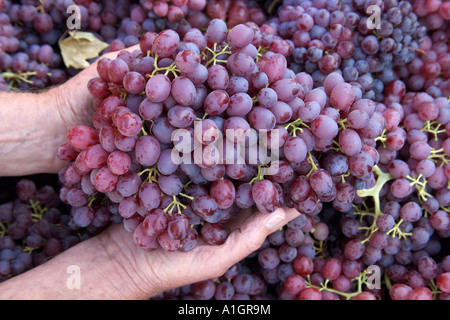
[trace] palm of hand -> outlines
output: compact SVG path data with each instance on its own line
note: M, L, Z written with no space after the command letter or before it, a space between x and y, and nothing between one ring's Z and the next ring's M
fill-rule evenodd
M260 248L266 237L271 233L281 228L284 224L297 217L299 213L294 209L279 209L270 215L250 210L244 210L231 222L225 226L230 233L225 243L218 246L210 245L201 240L194 249L188 252L177 251L173 252L168 252L160 248L150 252L145 251L135 245L131 235L121 225L114 225L101 235L102 239L113 243L114 252L108 252L114 260L142 291L151 292L153 296L166 290L201 281L221 277L229 268ZM275 223L271 222L271 218L276 218Z

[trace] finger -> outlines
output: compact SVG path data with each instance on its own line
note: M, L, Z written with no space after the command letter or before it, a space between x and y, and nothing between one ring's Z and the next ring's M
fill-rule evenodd
M285 224L294 219L300 214L295 208L280 208L270 214L255 212L247 218L239 228L230 234L227 240L221 249L228 253L224 258L231 257L237 262L243 259L253 252L260 248L267 236L283 227Z
M283 227L286 223L295 218L300 214L297 210L288 208L280 208L270 214L265 214L260 212L256 212L249 216L240 228L231 233L224 244L216 249L214 253L215 258L213 263L215 264L214 269L219 271L215 276L221 276L229 267L245 258L253 252L259 249L268 235Z
M265 214L257 211L249 210L244 210L235 218L240 224L232 224L236 229L228 237L225 243L219 246L204 244L200 237L199 242L195 248L189 252L171 252L170 255L161 254L161 258L166 259L170 257L171 263L165 263L165 265L173 264L183 266L184 270L197 270L202 267L202 273L198 274L192 271L189 279L190 283L222 276L231 266L242 260L250 254L260 248L267 236L284 226L288 222L296 217L300 214L297 210L287 208L283 209L281 208L270 214ZM176 272L165 277L170 284L180 286L185 284L186 278L182 272Z

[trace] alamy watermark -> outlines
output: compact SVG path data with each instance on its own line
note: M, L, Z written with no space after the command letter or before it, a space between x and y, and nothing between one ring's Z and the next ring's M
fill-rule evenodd
M65 13L70 14L66 22L66 25L69 30L77 30L81 29L81 11L78 5L69 5Z
M371 30L375 29L379 30L380 29L381 19L381 10L379 6L375 5L371 5L367 8L366 13L370 15L366 22L367 28Z
M375 265L371 265L366 268L367 281L366 279L366 285L369 290L380 289L381 289L381 270L379 266Z
M66 271L69 275L69 276L66 281L66 287L70 290L72 290L77 289L77 290L81 289L81 270L79 266L75 265L71 265L67 267Z
M269 130L241 129L225 129L225 138L221 131L214 127L204 129L202 125L202 121L195 121L193 131L188 129L176 129L172 134L171 139L175 147L172 150L171 159L174 164L195 164L205 167L213 167L218 164L247 164L257 166L261 166L261 173L264 175L275 175L278 171L278 162L280 158L280 130L276 129Z

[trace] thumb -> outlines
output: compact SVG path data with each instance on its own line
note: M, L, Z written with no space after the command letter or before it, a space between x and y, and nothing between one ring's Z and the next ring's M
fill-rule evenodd
M278 208L275 212L268 214L256 212L248 217L243 223L241 227L231 233L224 244L218 248L215 255L218 259L217 263L223 267L228 267L240 261L261 247L268 235L278 230L291 220L295 218L300 214L297 210L289 208ZM226 268L224 272L228 269Z

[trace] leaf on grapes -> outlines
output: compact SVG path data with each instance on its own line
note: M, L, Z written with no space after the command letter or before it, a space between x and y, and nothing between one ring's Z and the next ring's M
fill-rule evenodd
M101 41L90 32L70 31L68 37L59 41L59 44L63 60L67 68L72 67L76 69L84 69L90 65L87 60L98 57L100 53L109 46L107 43Z

